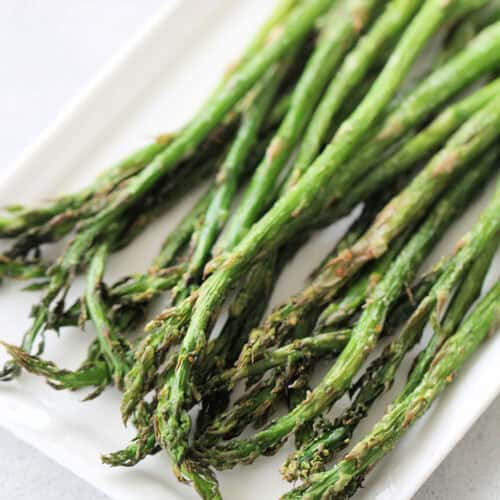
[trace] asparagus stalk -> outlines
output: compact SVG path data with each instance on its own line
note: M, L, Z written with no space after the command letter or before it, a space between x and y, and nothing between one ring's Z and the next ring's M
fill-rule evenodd
M252 273L246 279L234 302L230 305L228 319L220 335L208 343L206 358L200 370L200 379L213 372L217 373L233 365L248 337L250 331L258 325L266 309L276 281L284 264L288 259L288 255L279 259L275 258L255 266ZM216 415L224 411L229 403L230 394L229 390L224 389L202 399L202 407L198 416L196 426L196 433L201 435Z
M339 330L331 333L321 334L315 336L298 339L280 348L266 351L262 356L251 365L246 366L240 369L236 367L228 370L210 379L206 387L202 392L205 394L217 389L221 386L232 385L239 380L258 374L262 374L269 369L274 367L281 366L306 358L338 354L345 346L350 336L350 330Z
M142 314L145 305L162 292L171 289L175 286L186 271L186 265L181 258L181 253L189 240L194 237L195 232L203 225L204 217L214 195L215 188L213 187L204 193L191 210L180 222L166 239L162 245L160 252L153 262L147 273L126 277L118 281L108 292L108 297L113 304L113 316L118 316L124 330L132 326ZM135 237L150 220L157 216L156 203L163 210L162 201L170 191L163 193L164 187L155 196L150 208L148 208L148 203L144 203L146 212L142 212L137 216L138 224L132 223L132 228L126 227L122 233L126 233L125 240ZM81 314L80 307L80 302L76 302L64 315L57 315L48 326L56 329L61 326L73 325L78 324L78 320ZM211 171L213 163L208 163L203 169L198 169L193 178L179 179L182 188L177 188L177 195L182 195L186 188L203 178L205 170ZM123 236L112 246L113 251L125 244ZM265 138L260 140L256 150L257 154L267 142ZM255 158L251 158L245 168L251 170Z
M113 240L110 250L115 251L126 245L141 233L148 224L164 212L166 208L170 207L173 201L184 195L189 188L195 186L204 180L207 175L212 171L215 164L214 159L209 159L193 171L185 170L181 172L174 178L166 179L162 186L143 201L140 213L135 206L126 212L119 223L122 228ZM81 268L87 265L95 249L91 246L78 263L72 265ZM65 295L65 289L69 288L75 269L69 276L69 280L64 288L59 305L54 311L49 313L51 319L58 314ZM42 321L36 325L30 333L34 335L32 343L38 333L36 329L42 330L45 323ZM54 268L58 269L58 262L50 269L50 275L54 274ZM172 244L176 244L181 248L182 240ZM56 287L53 291L56 297L59 293ZM65 261L65 253L59 260ZM48 311L41 311L46 316Z
M491 107L500 102L500 98L496 96L489 105L478 111L457 130L448 141L443 149L437 153L421 172L401 194L392 200L379 215L373 225L367 232L350 250L345 252L331 262L331 266L324 271L317 279L327 287L331 287L360 268L365 262L377 257L385 252L389 241L404 228L408 221L418 216L430 205L449 183L451 174L459 172L463 166L475 158L491 145L499 134L499 117L494 113L490 113ZM411 207L412 213L406 212Z
M156 443L154 432L152 429L148 429L145 439L140 432L123 450L121 450L100 456L103 463L115 467L119 466L126 467L130 467L134 466L147 456L158 452L161 448Z
M398 0L387 5L385 11L381 14L367 34L360 39L354 49L347 55L328 88L317 109L312 117L299 150L292 173L287 183L287 190L295 184L318 154L327 136L332 121L344 102L361 82L380 55L392 42L397 35L402 31L415 12L423 3L419 0Z
M370 407L382 392L386 391L391 387L397 368L405 355L414 345L418 338L404 338L408 330L403 330L403 334L386 348L382 356L373 363L363 377L355 384L354 389L357 395L353 405L330 427L323 430L322 435L303 449L290 456L282 469L284 476L289 480L297 479L297 475L303 478L308 477L313 473L323 470L324 466L333 459L335 453L346 446L351 439L353 431L359 422L367 413ZM480 255L467 274L457 293L453 303L456 307L451 307L448 311L441 331L451 335L472 303L477 299L485 276L497 247L498 243L494 245L490 244L484 255ZM420 380L415 383L407 384L402 394L409 394L419 383L426 371L422 371Z
M122 337L118 335L108 317L108 313L107 308L102 296L102 280L109 249L108 243L104 243L97 250L90 264L87 277L87 284L85 292L85 301L91 318L97 330L97 338L103 356L109 366L116 386L120 388L122 387L123 380L130 367L129 353L130 349Z
M372 362L366 372L356 383L351 391L357 395L351 406L331 425L326 426L318 437L299 450L291 454L282 468L282 473L286 479L291 481L301 477L307 477L311 474L323 469L325 465L333 459L335 452L345 447L350 442L353 432L359 423L367 414L370 408L380 395L390 389L398 368L404 357L418 341L426 321L419 321L417 327L411 317L397 338L387 345L380 357ZM465 278L474 280L474 286L461 286L456 298L457 305L449 310L443 327L449 332L453 332L467 310L478 296L483 280L499 242L495 241L489 243L485 253L479 255L476 263ZM442 210L444 217L455 218L488 175L492 161L497 158L489 156L479 168L468 173L435 208L436 211Z
M30 229L46 222L56 216L69 210L77 210L86 202L93 197L99 198L106 195L127 178L135 174L146 165L158 154L166 148L171 139L170 136L166 136L135 151L119 162L103 172L87 187L73 194L62 196L43 207L30 209L19 206L7 207L12 216L0 218L0 237L5 238L17 236Z
M112 312L115 319L120 323L122 331L128 330L136 321L138 314L143 312L135 307L149 302L161 292L172 289L178 282L185 271L185 266L178 263L181 252L191 237L200 220L204 215L212 197L213 192L209 189L198 201L168 236L162 244L158 255L154 260L147 273L130 276L121 279L110 288L107 293L113 308ZM57 329L63 326L78 325L82 314L81 308L82 302L78 301L63 314L51 319L48 326Z
M237 402L241 407L237 413L240 418L243 411L254 412L259 418L253 419L260 422L276 405L282 394L286 393L289 400L300 400L304 398L299 395L307 392L306 388L299 387L300 382L298 378L291 384L285 380L290 376L296 377L298 372L307 384L307 370L301 365L300 369L294 366L291 374L287 369L286 373L274 372L272 378L277 384L273 387L263 386L262 390L268 393L267 396L255 396L252 391L246 396L251 397L257 397L261 403L256 405L248 404L244 397ZM387 200L384 194L375 204L371 203L369 209L365 209L361 215L337 244L333 253L338 253L344 248L351 246L367 227L373 219L380 201ZM216 423L212 423L215 415L212 410L211 415L207 416L202 411L197 421L197 436L206 437L206 433L220 425ZM235 361L244 346L244 341L248 339L248 332L254 329L262 314L259 314L252 324L246 324L245 335L241 337L242 340L234 351L237 355L232 358L231 362ZM296 242L292 241L280 252L280 268L295 252ZM227 408L228 394L222 400L220 391L210 398L217 402L216 406L220 412ZM231 418L233 413L229 412L228 414L220 415L219 419ZM260 263L253 268L252 274L263 267ZM265 296L267 297L273 286L271 286ZM222 334L217 340L224 341ZM257 292L255 297L260 297L261 293ZM203 398L203 405L208 398ZM251 420L250 415L244 419ZM265 307L267 300L262 304ZM223 429L226 424L222 424Z
M133 367L127 379L129 388L125 393L122 409L125 421L144 391L149 385L154 375L154 365L160 365L169 346L178 341L181 337L185 323L188 319L192 300L188 299L184 302L182 315L173 314L173 320L167 312L166 318L170 318L163 324L164 316L159 316L159 321L152 322L147 329L150 333L136 352L137 363L141 366ZM244 299L248 304L241 313L242 318L252 317L255 307L252 300L248 301ZM268 273L265 269L254 269L253 275L257 278ZM260 290L267 295L271 292L267 284L267 278L263 280L264 290ZM177 297L177 301L187 294L181 286ZM248 325L252 325L252 322L246 322L243 334L248 330ZM239 323L237 319L232 327L228 325L228 328L233 328ZM146 351L156 352L155 356L149 355ZM257 286L262 287L256 283L250 288L253 289ZM221 342L225 336L221 336Z
M9 352L13 354L13 360L28 371L37 375L45 376L52 385L57 388L74 390L89 386L98 386L99 393L112 379L118 388L122 387L123 380L130 367L130 346L118 333L115 325L111 325L108 308L103 296L103 286L102 279L109 250L109 243L105 242L99 247L92 259L89 267L85 292L84 308L89 314L96 328L97 333L96 348L91 350L89 357L82 367L75 371L61 370L53 363L31 355L22 349L9 348ZM10 375L7 371L6 376Z
M177 283L185 271L185 265L177 264L180 254L203 215L210 200L212 192L208 190L180 222L162 244L161 248L150 269L147 273L122 278L107 291L107 297L113 317L117 317L123 331L130 329L143 314L143 306L164 291L172 289ZM81 309L83 302L79 300L63 313L51 314L47 320L47 327L57 330L64 326L74 326L80 324L82 317L86 317L87 313ZM138 215L132 214L136 218L141 219L141 226L145 225L145 221L150 220L147 211ZM123 238L118 237L110 249L114 250L123 244ZM127 238L131 237L130 228L126 226L122 233L127 232ZM159 194L157 198L161 199L163 195ZM153 205L152 211L157 210ZM182 194L182 190L178 191Z
M58 241L62 239L78 226L78 222L94 216L102 211L117 194L121 187L127 183L134 176L129 176L116 186L110 186L109 192L105 192L93 196L76 208L70 208L56 214L44 223L30 228L19 235L7 255L12 258L24 257L34 250L38 252L41 245ZM211 168L210 164L217 156L225 142L231 136L237 121L237 115L233 113L228 119L215 129L200 146L197 150L180 162L178 175L167 177L161 187L148 196L143 206L158 205L158 198L162 201L161 206L168 205L169 201L175 199L184 192L189 184L194 184L204 177ZM145 222L149 221L148 217L138 218ZM126 213L134 212L137 207L133 207Z
M214 188L210 187L198 200L192 208L181 220L161 245L160 251L153 261L147 273L127 277L114 284L109 291L109 295L112 301L127 305L133 304L148 303L161 292L173 288L179 281L186 270L186 265L179 263L181 253L191 238L197 227L201 225L207 210L214 197Z
M500 79L497 79L467 97L447 108L422 131L406 143L390 158L382 161L380 166L376 168L363 180L359 182L339 205L334 206L332 212L341 214L355 206L357 200L361 199L372 191L374 186L384 185L396 175L403 173L417 162L429 156L469 117L483 107L500 92ZM325 312L324 317L329 313Z
M63 370L59 368L52 362L43 360L36 356L30 355L18 347L1 341L0 343L17 363L29 372L38 375L46 377L49 384L54 388L60 390L64 389L75 390L94 386L97 388L96 393L101 392L109 383L111 379L108 364L103 361L98 361L82 367L75 371Z
M266 322L262 328L256 328L251 331L247 343L243 346L239 355L238 367L242 368L249 363L253 363L263 351L261 347L264 343L266 346L275 345L280 345L286 339L281 336L276 336L274 328L266 328ZM372 222L374 217L369 209L369 213L363 212L359 218L355 221L335 246L330 255L333 256L350 247L369 226L369 222ZM312 308L311 315L312 319L310 327L312 327L315 321L315 317L317 314L316 308ZM326 259L315 273L317 273L327 261ZM300 329L307 332L309 329L307 326ZM350 293L351 289L346 293Z
M432 364L417 387L409 394L392 405L382 419L375 425L370 433L362 440L331 470L313 475L309 483L290 492L282 497L287 500L317 498L345 498L352 495L361 484L367 473L389 452L394 448L412 423L424 414L438 396L454 378L465 362L487 337L489 333L496 331L500 312L500 281L486 295L462 324L454 335L447 340L434 359Z
M252 227L247 235L229 255L220 269L204 282L199 291L189 326L181 346L176 373L169 399L169 411L164 416L160 435L162 445L168 449L175 463L181 463L188 445L187 438L191 425L190 418L184 408L186 400L191 398L193 379L192 370L195 360L205 349L206 331L213 314L224 299L232 283L246 270L258 253L262 252L264 243L268 252L284 241L285 237L304 223L304 212L308 212L311 204L320 205L325 195L321 189L339 167L351 154L394 95L422 47L456 6L456 2L450 2L445 6L436 0L427 0L406 31L380 75L365 98L348 120L341 126L332 143L307 171L295 188L279 199L275 205Z
M318 331L324 328L332 328L336 327L352 317L370 295L371 291L385 274L398 254L407 238L403 237L397 240L383 258L374 263L373 267L363 274L351 285L343 296L341 300L333 302L326 307L319 316L314 330Z
M412 313L419 302L429 291L443 271L446 262L444 258L433 270L422 278L412 289L408 288L404 291L389 312L382 336L393 333ZM303 425L296 432L296 448L302 448L307 443L312 441L320 432L325 435L329 426L323 416L319 416ZM289 406L292 410L305 399L311 390L306 385L310 375L306 372L301 378L295 381L289 391ZM340 322L346 323L347 313L332 315L330 328ZM380 279L380 275L375 272L370 275L370 281L374 286ZM354 325L357 317L351 317L346 325ZM351 287L346 294L346 299L351 295L355 298L357 294L352 294ZM318 331L318 333L332 333L327 329ZM339 311L351 302L342 300L344 304ZM359 285L355 282L352 288L359 290ZM300 384L299 390L295 389L296 384ZM326 451L322 449L322 456L326 455ZM361 283L365 280L363 276L360 279ZM295 470L293 464L291 469ZM318 330L318 324L315 329Z
M277 178L294 150L303 130L312 114L325 86L344 55L368 22L379 0L348 0L336 4L325 20L325 25L320 34L317 45L292 95L289 111L271 142L263 160L254 174L241 202L231 218L221 248L230 250L237 244L262 213L264 207L270 202L270 193L275 190Z
M46 278L47 266L44 264L37 261L25 261L21 262L10 258L4 255L0 255L0 278L3 277L20 280L30 280L38 278Z
M204 224L197 238L196 244L187 270L186 281L198 280L212 248L214 242L228 217L230 207L236 193L238 184L241 179L247 159L258 138L259 131L270 109L281 81L288 68L288 64L280 64L270 69L261 82L259 91L248 106L248 110L243 112L243 117L236 137L230 149L217 174L217 183L212 201L207 209Z
M493 238L488 247L484 248L484 254L473 264L460 288L461 293L457 293L452 302L447 316L453 317L461 311L466 311L470 305L477 297L481 290L482 279L488 270L491 261L500 243L498 236ZM432 316L432 323L434 327L434 333L425 349L420 354L417 358L411 372L407 383L401 397L403 397L411 392L419 383L431 363L434 356L446 340L454 331L454 325L452 321L446 321L440 326L436 316L437 312L435 309Z

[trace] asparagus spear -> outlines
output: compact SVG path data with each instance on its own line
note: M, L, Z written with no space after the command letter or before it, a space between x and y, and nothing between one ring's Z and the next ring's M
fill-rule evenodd
M85 301L91 318L97 330L97 339L99 343L102 354L108 364L116 386L120 388L122 387L123 380L130 367L130 346L128 346L122 337L118 335L108 317L108 311L102 297L102 280L106 261L109 250L109 243L104 243L98 249L93 257L89 267L87 278L87 284L85 292Z
M188 320L192 299L187 299L182 306L183 310L180 315L173 314L173 319L166 313L167 322L163 324L164 317L160 316L160 321L152 322L147 329L150 333L136 352L137 363L139 366L133 367L127 378L129 389L125 393L122 408L125 420L150 382L149 378L154 377L154 365L160 365L164 357L158 350L166 351L170 345L180 339L184 322ZM249 305L244 307L249 311L238 313L243 319L253 315L255 308L251 299ZM269 272L265 269L254 269L253 274L257 280L260 275L265 275ZM269 295L271 290L267 287L267 279L264 279L264 294ZM248 329L253 323L247 323L243 331L243 336ZM238 323L237 319L232 327L228 325L228 329L233 328ZM178 301L183 295L182 290L177 297ZM150 352L156 352L156 356L151 356ZM254 284L252 289L260 285ZM221 341L226 337L221 336Z
M378 0L347 0L336 4L325 20L325 25L321 32L317 45L293 93L289 110L272 141L263 160L254 174L241 202L231 218L222 243L223 249L231 250L259 217L270 200L270 192L275 190L277 178L294 150L303 130L312 114L325 86L344 55L349 49L369 21L372 12L378 4Z
M318 274L323 267L329 260L340 253L344 250L351 247L368 228L375 218L375 215L382 206L377 203L376 207L371 205L367 206L342 237L337 243L327 257L313 273L313 276ZM259 328L255 328L251 332L247 343L243 346L239 355L240 360L239 365L244 365L246 361L251 360L253 362L258 354L258 349L255 349L256 344L261 344L263 340L263 329ZM274 331L269 330L270 338L273 344L281 344L274 335ZM307 331L307 327L301 329ZM385 203L389 200L384 198ZM357 287L354 284L352 288ZM346 293L350 293L351 289Z
M85 293L85 309L89 314L97 330L97 351L91 352L91 357L96 358L96 352L100 353L99 358L88 360L81 368L75 371L61 370L52 362L43 360L37 356L32 356L23 349L15 349L10 345L9 352L13 354L14 361L32 373L46 377L52 385L59 389L67 388L73 390L93 385L103 389L112 379L117 387L121 388L124 376L128 372L130 364L130 346L118 333L115 326L110 323L108 308L103 298L102 290L103 286L102 281L105 264L109 250L109 242L105 242L98 249L92 259L89 268ZM10 376L7 371L6 376Z
M107 194L123 181L137 172L151 161L158 154L167 147L170 139L166 136L135 151L119 162L103 172L87 187L73 194L62 196L43 207L31 209L19 206L7 207L12 216L0 218L0 236L4 238L17 236L31 228L44 223L56 216L69 210L76 210L93 197L101 197Z
M237 403L242 407L237 411L239 418L245 410L250 414L244 419L251 420L250 412L259 415L259 421L274 408L284 391L289 399L303 399L300 394L306 394L307 388L298 387L299 381L297 377L292 385L285 380L293 374L287 370L286 374L280 373L273 373L272 378L276 383L274 387L267 385L261 388L268 396L255 396L253 391L245 396L256 397L262 402L256 405L248 404L245 397L241 398ZM378 197L377 203L370 203L369 209L365 209L363 213L349 229L333 250L333 254L340 252L344 248L351 246L367 227L373 219L380 201L387 201L388 197L385 195ZM212 429L220 427L218 423L212 423L215 416L213 411L207 417L203 411L197 419L197 435L203 437ZM295 252L295 241L287 244L280 253L280 268ZM211 399L217 402L218 414L227 407L227 396L221 401L221 393L216 393ZM248 332L254 329L262 314L259 314L252 324L246 324L245 335L240 338L248 340ZM300 371L295 368L291 372L300 372L300 378L307 382L307 371L301 366ZM234 351L239 354L244 344L243 340ZM230 412L226 415L220 415L220 419L227 417L231 418L234 412ZM256 265L251 274L255 273L257 269L261 269L262 265ZM217 340L224 341L224 337L220 336ZM257 292L255 296L260 298L261 294ZM233 363L239 355L232 359ZM203 406L207 399L203 398ZM262 306L265 307L266 300ZM264 296L268 297L269 292ZM266 407L266 411L261 409ZM225 424L220 425L225 428ZM267 290L271 291L272 287Z
M487 104L500 90L500 79L497 79L469 96L445 109L430 125L406 143L390 158L382 161L380 166L372 171L366 178L355 185L347 197L338 205L333 207L333 212L343 213L355 205L355 201L363 198L364 194L373 190L373 186L384 185L395 175L400 174L420 160L428 156L454 132L467 118ZM323 317L329 313L325 311Z
M343 103L363 79L376 60L385 49L404 28L415 12L423 3L418 0L398 0L387 5L385 11L376 21L371 29L358 42L354 49L347 55L326 92L312 118L300 147L293 171L287 183L288 189L296 183L306 169L318 154L328 132L333 119Z
M432 364L417 387L408 395L392 405L382 419L375 425L370 433L362 440L331 470L313 475L309 483L290 492L282 497L287 500L317 498L346 498L352 495L361 484L367 473L389 452L393 449L412 423L424 414L438 396L454 378L467 359L471 356L491 332L496 332L500 311L500 282L497 282L487 295L482 299L462 324L454 335L449 338L438 352Z
M350 336L350 330L340 330L330 333L320 334L316 336L298 339L280 348L266 351L262 356L251 365L241 368L232 368L210 379L206 387L202 392L205 394L217 389L221 386L232 385L239 380L252 376L256 374L261 374L271 368L288 364L304 358L338 354L345 346Z
M144 306L161 293L174 287L186 271L186 264L181 261L181 252L189 241L203 224L205 214L213 198L215 188L212 187L204 193L186 216L180 222L166 239L162 245L160 252L153 262L147 273L123 278L113 285L108 292L108 297L113 304L113 316L118 316L123 330L129 329L142 315ZM146 212L141 212L137 218L139 223L135 229L127 227L122 231L126 234L125 239L121 238L112 246L113 251L124 245L126 240L137 235L148 222L157 215L154 200L148 216L148 203L144 203ZM80 300L63 315L52 317L48 327L53 328L78 324L81 313L80 308ZM182 195L186 188L193 185L204 176L204 171L212 169L212 165L209 163L195 173L194 179L180 179L181 189L177 188L177 195ZM163 211L162 200L166 198L166 194L162 192L165 187L154 197L159 200L159 208ZM255 151L259 158L259 152L268 141L264 137L259 143ZM251 170L256 160L252 157L246 166L246 170ZM202 177L197 177L201 173Z
M181 252L191 238L196 229L204 218L207 210L214 197L214 188L210 187L198 200L192 208L167 237L161 246L160 251L153 261L147 273L127 277L114 284L109 291L109 295L112 301L127 304L148 303L162 291L173 288L178 282L186 270L186 266L179 263Z
M396 373L396 369L405 354L414 344L417 339L407 339L403 333L384 350L383 355L373 363L360 380L355 384L354 389L357 394L355 401L348 410L331 425L323 429L320 436L300 450L291 454L282 468L282 473L287 480L295 480L299 477L304 479L316 472L324 470L324 466L334 458L336 452L345 447L350 441L354 430L361 419L365 417L370 407L380 394L388 390L391 386ZM454 302L455 306L448 311L442 329L451 335L470 305L472 304L479 294L482 283L496 249L497 245L490 245L485 254L480 256L467 274L466 279L461 285ZM418 384L408 384L402 394L409 394L414 387Z
M250 331L258 325L266 309L276 281L285 262L289 260L288 255L279 259L269 259L265 265L258 265L254 267L253 271L247 278L242 288L229 309L228 319L220 335L208 343L206 358L200 370L200 378L213 372L217 373L233 365L248 337ZM230 393L225 389L202 399L202 407L198 416L196 426L196 433L201 435L214 417L226 409L229 403Z
M331 287L343 279L345 274L350 274L361 267L363 263L381 255L385 252L388 242L405 226L406 222L422 213L425 209L447 185L450 179L449 175L454 172L459 172L461 167L475 158L492 144L498 134L499 118L496 113L490 114L491 108L500 102L498 95L485 107L477 112L459 128L448 141L443 149L433 157L427 165L404 191L390 203L386 206L373 225L367 232L350 250L345 252L331 262L331 266L318 277L319 282L323 281L324 286ZM405 211L411 207L416 210L410 214ZM425 192L419 192L425 185Z
M38 375L46 377L49 384L56 389L62 389L77 390L83 388L95 386L97 388L96 392L101 392L109 383L111 379L108 364L103 361L94 362L75 371L63 370L59 368L52 362L43 360L36 356L30 355L18 347L7 343L0 341L11 357L20 365L29 372Z
M446 262L445 258L428 273L421 278L414 287L405 290L392 308L388 315L382 336L389 335L398 329L412 313L419 302L429 291L432 286L443 272ZM296 433L296 448L302 448L307 443L312 441L320 432L326 434L326 430L330 427L322 415L302 425ZM303 401L309 393L311 389L306 386L309 376L306 376L306 380L301 380L295 381L289 391L289 399L292 404L288 406L292 409ZM346 323L342 318L348 315L344 313L342 314L333 314L331 327L341 322ZM376 271L370 281L374 285L380 280L380 276ZM346 325L354 325L357 319L352 316ZM331 333L327 327L324 331L320 329L318 333ZM298 391L294 389L298 382L301 386ZM346 299L352 293L350 288L346 295ZM359 288L356 282L352 288ZM322 456L327 454L322 448ZM364 281L363 276L360 281ZM346 300L348 305L350 300ZM315 329L318 330L318 324ZM300 378L304 378L303 374Z
M456 295L453 300L448 314L452 316L467 309L470 304L477 296L480 293L482 280L480 278L485 275L489 267L489 263L493 257L500 243L500 239L498 236L493 238L488 247L484 249L484 254L481 259L474 263L467 276L460 289L462 293ZM431 317L434 330L434 334L426 347L418 357L413 367L401 398L410 393L418 384L431 363L433 358L439 349L446 340L453 332L455 324L445 321L441 326L436 316L438 311L435 309ZM439 292L446 292L444 286ZM423 309L429 309L428 306Z
M37 261L25 261L21 262L10 258L4 255L0 255L0 277L6 277L19 280L31 280L37 278L42 278L46 277L47 265Z
M247 235L229 255L219 271L215 272L200 288L189 326L180 349L179 360L169 400L169 410L160 426L161 444L169 450L175 464L181 462L187 449L187 438L191 425L189 416L183 406L192 395L192 369L197 357L205 351L206 331L215 310L219 307L232 283L246 270L258 253L262 252L264 243L268 252L284 241L285 237L304 223L304 214L313 202L315 206L320 205L325 196L321 189L339 166L351 154L392 97L424 44L456 6L456 2L450 2L445 6L436 0L427 0L404 34L381 74L362 103L338 131L332 143L308 170L296 187L283 197L252 227Z
M259 91L250 104L247 111L243 112L243 119L235 139L217 175L217 185L211 202L207 209L204 223L199 234L196 239L196 245L189 263L187 274L185 278L186 282L198 281L216 238L228 217L230 207L236 193L238 184L243 173L247 158L258 138L259 131L269 110L282 79L287 69L288 64L281 64L271 68L263 78Z
M176 264L178 257L207 206L212 193L209 191L201 197L199 201L174 230L162 245L160 252L154 261L148 273L123 278L113 285L106 295L114 316L118 318L122 330L127 330L132 327L143 314L143 306L163 291L171 289L179 280L185 270L185 265ZM74 326L81 323L81 319L87 317L87 312L81 309L82 301L78 300L64 313L57 311L50 313L47 319L46 328L58 330L64 326ZM121 234L126 233L125 238L130 238L137 235L151 218L156 217L156 208L154 203L149 214L145 206L146 211L139 214L132 213L131 225L135 225L133 221L139 219L141 228L133 230L127 224L113 243L109 249L114 251L125 243ZM161 206L163 194L158 192L158 202ZM182 195L182 189L177 189L179 195ZM186 180L188 187L190 182L189 176ZM195 181L199 180L196 173Z
M210 160L192 173L182 173L170 182L166 182L158 190L149 197L145 199L142 207L144 211L138 213L135 209L125 213L119 224L122 229L119 232L119 236L113 240L112 250L114 251L139 234L149 222L158 216L164 208L170 204L169 195L173 194L174 198L182 195L190 185L194 185L203 180L204 176L213 168L214 162ZM56 298L60 292L61 283L54 283L52 275L57 264L49 269L46 295L41 304L36 306L33 311L35 318L33 326L25 335L23 342L23 349L29 352L38 334L48 327L58 327L68 323L75 324L75 318L78 323L80 317L85 317L86 311L80 310L79 304L71 308L68 314L61 315L64 304L64 299L69 286L69 282L64 286L61 295L54 309L50 311L50 302ZM84 252L79 262L73 262L69 267L84 267L90 260L95 249L91 247L88 251ZM140 308L136 308L136 312L129 310L120 316L128 320L120 322L124 325L130 326L139 316ZM4 373L10 378L19 371L9 363ZM75 258L75 254L69 255L64 255L58 260L63 261L67 258ZM163 285L165 280L154 280L158 284ZM69 276L69 281L73 279L74 270ZM51 291L51 280L54 287ZM161 290L156 290L156 294Z
M298 477L307 477L311 474L320 470L334 457L335 452L347 446L357 425L367 414L369 409L382 393L390 389L399 366L407 352L418 342L426 320L420 320L417 327L411 317L407 324L395 340L388 344L379 358L373 361L365 373L356 383L351 391L357 395L351 406L331 425L326 426L318 437L298 451L291 454L282 468L282 473L287 480L294 480ZM467 310L478 296L485 275L498 245L498 241L489 242L485 253L479 254L477 262L465 277L474 281L474 286L462 284L456 298L456 305L448 311L443 328L448 332L453 332ZM492 161L496 160L496 157L489 156L479 168L468 173L437 206L435 210L443 210L445 216L457 216L454 212L465 205L473 193L488 175Z
M109 191L94 195L76 208L69 208L49 218L45 223L33 226L20 234L7 254L11 258L23 258L34 250L38 253L41 245L58 241L62 239L78 226L78 222L94 216L102 211L117 194L121 187L130 181L131 175L115 186L109 186ZM179 167L179 174L165 178L163 184L154 192L149 195L141 208L154 204L158 205L158 198L162 201L162 206L168 205L171 200L178 199L179 195L186 191L186 187L200 181L211 169L210 163L217 157L226 140L231 136L237 121L237 115L234 113L213 131L197 150L180 162ZM138 207L133 207L125 212L130 216ZM145 222L149 221L148 217L138 218Z
M151 428L148 428L145 437L140 433L122 450L106 454L101 456L102 463L115 467L119 466L126 467L130 467L134 466L147 456L158 452L161 448L156 443L154 432Z
M231 348L231 355L221 359L227 361L217 364L221 368L228 368L237 358L243 345L248 339L248 334L260 320L265 309L275 281L286 263L295 255L297 248L304 242L305 236L301 235L288 243L280 252L276 260L276 252L255 266L249 276L251 286L248 290L243 287L242 294L242 300L237 299L230 311L234 310L235 314L230 316L226 326L220 336L208 345L207 353L212 354L211 344L222 346L227 345L228 339L234 337L234 332L239 332L238 340ZM215 416L227 407L229 395L225 390L202 400L203 407L198 417L197 424L197 435L203 435ZM347 241L354 236L354 228L339 242L339 246L347 245ZM280 392L272 389L270 397L264 399L269 408L271 399L276 399ZM240 404L250 412L254 405L249 406L244 400L240 400ZM200 371L204 372L209 366L204 363L205 368ZM271 390L267 387L263 387L264 391ZM259 412L258 405L255 411ZM203 380L203 375L199 378Z

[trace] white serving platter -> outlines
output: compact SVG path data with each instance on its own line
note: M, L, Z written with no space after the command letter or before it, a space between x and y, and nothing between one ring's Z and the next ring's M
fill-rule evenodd
M0 180L0 198L3 204L18 202L22 192L23 202L36 202L82 186L100 170L158 133L174 130L185 122L214 85L229 63L237 57L257 26L265 19L275 2L268 0L170 0L158 16L43 136ZM35 377L25 375L13 383L0 385L0 424L113 498L140 500L197 498L190 489L178 483L171 472L168 458L162 454L149 458L132 469L111 469L100 464L99 453L120 449L133 435L133 429L123 429L118 410L121 395L111 388L95 401L81 403L82 394L57 393ZM500 336L488 341L467 365L456 381L423 419L415 425L398 447L374 472L357 498L375 500L402 500L411 498L432 472L500 392ZM260 459L252 467L241 467L219 474L223 496L229 499L275 499L290 487L280 479L278 468L290 450L289 446L273 457ZM164 236L191 203L188 199L182 206L158 221L132 246L111 260L108 279L146 269ZM273 301L276 305L301 287L308 272L329 249L345 225L341 223L315 238L295 259L289 272L280 280ZM16 344L29 324L28 315L37 295L20 292L21 285L8 283L0 287L0 337ZM92 336L91 328L85 333L70 329L64 330L59 339L52 333L47 334L46 356L67 368L76 368ZM446 235L431 257L430 262L448 252L459 237L472 225L492 192L491 186ZM396 391L397 386L375 409L355 435L360 436L369 429ZM500 261L498 254L487 284L493 283L500 275ZM409 358L400 372L405 373L410 363Z

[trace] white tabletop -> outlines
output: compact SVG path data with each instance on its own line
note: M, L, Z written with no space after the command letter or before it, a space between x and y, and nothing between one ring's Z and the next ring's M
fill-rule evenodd
M120 46L163 4L166 0L2 0L2 13L0 23L0 165L8 165L49 125L63 108L108 61ZM495 500L499 498L500 484L500 432L500 400L497 400L415 496L415 500ZM0 498L13 498L17 500L100 500L106 497L67 470L54 463L39 452L0 429L1 452L0 457Z

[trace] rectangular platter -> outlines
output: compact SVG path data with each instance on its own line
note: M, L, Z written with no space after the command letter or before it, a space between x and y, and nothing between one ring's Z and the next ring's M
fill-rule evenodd
M187 120L218 80L226 67L237 57L257 26L267 17L275 2L268 0L170 0L159 14L22 158L0 177L0 198L3 204L17 202L22 191L24 201L35 202L82 186L102 168L157 134L177 129ZM0 424L56 461L94 485L112 498L152 500L159 498L180 499L197 498L189 489L179 484L171 472L168 458L162 454L149 458L132 469L111 469L100 464L99 453L120 449L133 435L133 429L123 429L119 414L120 395L111 388L95 401L81 403L82 395L55 392L40 380L25 374L19 381L0 386ZM500 335L488 341L467 365L457 380L424 418L415 425L398 447L374 472L357 498L368 500L403 500L411 497L500 392ZM241 500L277 498L290 487L279 478L279 467L291 447L286 446L277 456L259 459L252 467L241 467L219 474L224 498ZM145 270L164 236L191 204L192 198L158 221L136 242L111 260L107 279ZM314 238L298 255L280 281L273 299L275 305L301 288L308 273L332 245L345 226L343 221ZM2 338L16 344L29 323L28 315L35 296L30 292L20 293L21 285L6 283L0 289L0 329ZM93 335L90 327L87 333L66 328L58 338L51 331L47 335L46 355L68 369L76 367ZM433 262L446 253L475 220L492 192L491 187L448 232L429 260ZM357 431L355 437L362 436L380 415L400 385L396 385ZM487 283L492 284L500 274L500 261L498 254ZM405 374L411 361L411 355L400 372Z

